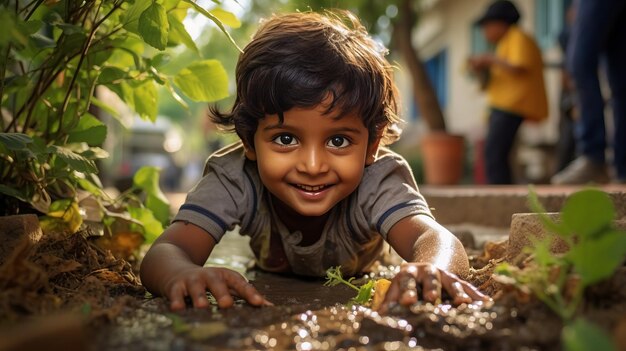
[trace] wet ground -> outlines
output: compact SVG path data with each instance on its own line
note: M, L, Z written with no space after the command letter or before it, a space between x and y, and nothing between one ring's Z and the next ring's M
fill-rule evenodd
M366 307L348 304L355 291L342 285L331 287L323 286L324 280L272 274L247 269L252 256L247 246L247 238L230 233L220 244L207 264L231 267L245 274L260 292L276 305L271 307L254 308L240 301L231 309L219 309L215 306L202 310L189 309L175 314L168 311L166 301L160 298L146 298L119 315L112 324L97 330L95 342L99 350L421 350L517 350L526 345L526 350L544 349L541 344L535 345L531 342L523 342L513 336L518 333L534 334L525 327L520 329L517 320L517 310L493 304L489 306L469 305L453 307L446 303L440 304L418 303L410 308L396 307L385 317ZM372 276L391 277L397 266L381 266ZM541 342L551 345L558 336L558 331L550 338ZM551 318L545 310L543 323Z

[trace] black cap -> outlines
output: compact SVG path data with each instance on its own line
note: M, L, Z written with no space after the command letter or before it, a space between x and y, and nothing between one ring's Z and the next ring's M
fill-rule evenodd
M476 24L481 25L488 21L496 20L503 21L509 24L513 24L517 23L520 18L520 15L515 5L511 1L505 0L499 0L494 2L488 7L486 11L476 22Z

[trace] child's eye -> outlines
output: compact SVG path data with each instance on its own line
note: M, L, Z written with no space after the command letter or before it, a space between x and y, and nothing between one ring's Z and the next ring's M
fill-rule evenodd
M329 139L327 146L335 148L342 148L346 147L350 145L350 141L345 137L341 136L334 136Z
M286 134L281 134L273 139L272 141L277 144L285 146L290 145L296 145L297 143L296 139L292 135Z

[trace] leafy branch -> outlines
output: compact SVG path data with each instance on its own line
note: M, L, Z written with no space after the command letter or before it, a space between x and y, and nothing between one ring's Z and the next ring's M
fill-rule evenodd
M28 1L0 0L0 20L7 34L0 36L0 105L2 112L0 122L0 215L35 213L42 216L43 227L73 231L87 220L101 223L107 232L134 231L148 240L155 238L169 221L169 204L158 187L159 169L148 167L135 175L133 188L118 199L110 199L103 192L96 163L109 155L101 147L107 135L107 127L92 106L108 112L115 117L119 113L96 96L100 88L111 90L135 113L145 120L156 121L159 88L185 104L180 95L193 100L210 102L228 97L228 79L222 64L216 60L200 59L169 76L163 73L164 55L181 44L201 54L182 22L190 11L209 17L227 35L226 27L237 28L240 24L234 15L219 8L219 2L211 9L205 9L188 0L170 0L164 1L142 0Z

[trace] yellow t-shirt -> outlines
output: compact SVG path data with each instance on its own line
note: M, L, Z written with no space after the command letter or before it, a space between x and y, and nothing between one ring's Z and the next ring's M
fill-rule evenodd
M490 72L490 80L487 87L487 94L490 107L518 114L529 120L539 121L545 119L548 113L547 102L543 73L543 62L541 52L534 40L513 24L497 44L495 56L515 66L520 66L525 68L527 72L520 74L514 74L499 65L492 65Z

